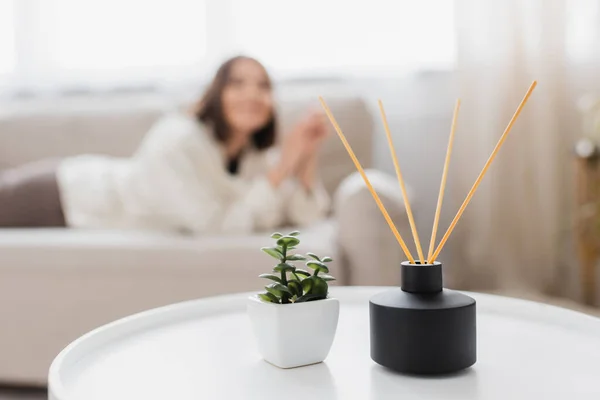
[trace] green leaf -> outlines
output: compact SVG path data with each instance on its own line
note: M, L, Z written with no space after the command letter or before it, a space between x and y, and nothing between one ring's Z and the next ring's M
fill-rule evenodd
M262 274L258 276L260 277L258 278L263 278L272 280L276 282L281 283L281 278L273 274Z
M280 297L285 293L291 295L292 295L292 293L288 287L280 283L273 283L266 286L265 287L266 290L270 293L278 297Z
M308 277L312 275L308 272L304 270L300 269L296 269L295 272L295 274L301 275L305 277Z
M330 275L319 275L320 278L327 282L328 281L335 281L336 279L336 278Z
M279 249L272 247L262 247L261 250L267 254L279 260L283 259L283 255Z
M299 254L293 254L295 255L287 256L286 259L288 261L305 261L306 259L305 257Z
M330 257L326 256L327 257L324 257L320 260L323 262L330 262L334 260Z
M279 263L274 267L274 271L281 272L295 271L295 267L289 264L285 263Z
M282 237L284 235L280 234L282 233L276 232L271 235L271 238L276 239L278 239Z
M273 294L268 292L260 294L257 295L263 300L263 301L275 303L279 303L279 298Z
M287 249L289 251L296 249L296 247L294 246L288 246Z
M294 272L292 272L292 278L289 279L294 280L300 282L302 281L302 279L298 277L298 275Z
M308 252L307 254L306 252L306 255L318 261L322 261L321 260L316 254Z
M297 236L301 233L300 232L296 230L297 231L295 231L288 233L288 236Z
M327 297L322 295L316 294L305 294L297 299L296 302L299 303L305 302L309 301L322 300L326 298Z
M295 303L297 300L298 296L295 295L291 297L290 301L293 303Z
M323 263L319 261L314 260L310 260L305 263L305 265L308 267L312 269L316 269L320 267L325 267L327 266Z
M313 285L311 290L311 294L315 294L319 295L326 296L328 292L328 285L326 281L317 276L313 276L311 279L313 280Z
M303 292L303 289L301 283L297 281L292 281L288 282L288 287L294 295L299 296L297 297L302 296Z
M297 246L300 242L300 240L293 236L283 236L277 240L277 244L280 246L284 247Z
M301 281L304 293L306 294L311 292L313 286L313 282L312 277L309 277Z
M321 272L328 273L329 271L328 267L323 263L318 261L316 261L310 260L312 261L308 261L306 264L309 268L313 269L317 272Z

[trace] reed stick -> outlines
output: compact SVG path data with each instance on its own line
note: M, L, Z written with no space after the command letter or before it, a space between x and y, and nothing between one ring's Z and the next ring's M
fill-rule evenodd
M356 156L329 108L322 97L319 95L319 100L326 113L336 132L341 140L356 168L362 177L368 189L371 194L389 226L405 254L411 263L415 263L414 259L405 243L380 199L369 180Z
M445 234L444 235L436 249L429 262L434 262L451 234L478 187L481 182L483 177L497 154L500 148L506 139L508 134L511 130L515 122L536 86L537 82L533 81L510 121L499 140L492 153L486 162L481 172L470 190Z
M427 260L425 260L413 215L410 204L405 185L399 164L397 157L385 111L381 100L378 100L378 102L382 120L384 125L386 135L397 177L401 189L404 202L408 217L411 230L416 247L420 262L423 264Z
M427 259L428 262L433 262L432 257L434 249L442 206L449 167L453 145L457 121L459 111L461 102L457 99L454 110L451 128L443 170L440 186L436 210L432 230Z

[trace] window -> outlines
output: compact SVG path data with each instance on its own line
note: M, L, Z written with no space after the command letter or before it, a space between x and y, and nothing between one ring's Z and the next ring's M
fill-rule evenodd
M176 0L162 1L134 0L111 0L93 1L71 0L54 0L44 2L42 12L50 17L44 21L49 35L49 45L53 50L51 59L58 68L70 70L112 70L124 68L189 66L200 62L206 53L206 19L203 1Z
M182 83L202 78L227 56L241 52L255 56L271 67L272 71L295 75L354 72L367 73L383 70L399 71L420 68L450 68L454 63L453 3L446 0L403 1L389 0L308 0L298 1L262 0L0 0L0 83L16 90L36 91L150 85L165 83Z
M201 0L104 0L100 1L78 0L0 0L0 72L13 72L3 78L18 89L35 90L47 88L59 90L86 87L127 86L145 85L173 77L184 79L196 75L207 55L206 4ZM15 71L15 60L18 66Z
M243 51L255 54L276 70L292 72L307 71L338 71L409 70L417 68L453 68L455 57L453 2L445 0L305 0L296 2L275 0L233 0L236 11L233 15L237 44Z

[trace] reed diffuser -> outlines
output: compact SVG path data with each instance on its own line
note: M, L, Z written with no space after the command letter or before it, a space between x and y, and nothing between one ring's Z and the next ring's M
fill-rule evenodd
M400 167L398 162L385 112L381 100L379 107L396 174L400 185L418 257L414 258L374 189L341 129L323 98L319 99L329 119L408 260L401 263L401 287L377 294L370 299L370 338L371 358L380 365L402 373L419 374L439 374L456 372L471 366L477 361L476 342L476 301L463 293L443 288L442 264L436 260L462 215L537 84L534 80L526 93L440 242L435 246L437 231L460 106L460 100L456 101L428 252L425 258L416 228Z

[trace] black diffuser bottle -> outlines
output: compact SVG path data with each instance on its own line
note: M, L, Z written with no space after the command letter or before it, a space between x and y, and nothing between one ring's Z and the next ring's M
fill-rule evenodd
M370 301L370 330L371 358L380 365L402 373L415 374L441 374L455 372L472 366L476 361L476 303L474 299L462 293L443 288L441 263L427 264L414 264L403 262L401 268L402 281L401 288L390 290L373 296Z

